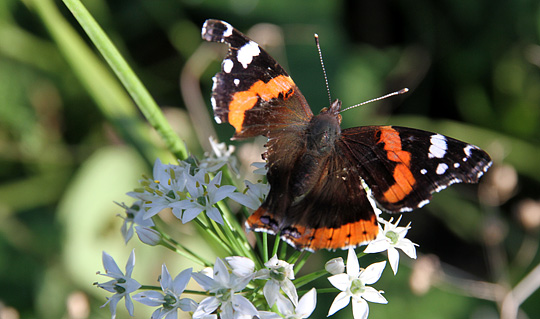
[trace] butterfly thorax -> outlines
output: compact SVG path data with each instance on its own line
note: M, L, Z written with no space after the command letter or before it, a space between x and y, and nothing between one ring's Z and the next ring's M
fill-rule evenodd
M341 101L335 100L329 108L324 108L319 115L313 117L310 122L307 128L306 135L307 140L306 145L307 152L314 156L324 156L333 149L336 141L340 137L341 131L340 125L341 121L341 115L339 115L339 111L341 108Z
M342 118L338 113L342 103L337 99L330 107L323 109L319 115L313 117L307 126L305 134L305 150L296 162L289 181L293 203L304 197L320 179L321 175L326 169L324 164L329 156L334 152L336 141L340 139L341 133L340 123Z

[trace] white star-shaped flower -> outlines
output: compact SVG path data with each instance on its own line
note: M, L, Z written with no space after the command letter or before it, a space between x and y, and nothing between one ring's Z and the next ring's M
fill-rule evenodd
M124 274L117 265L113 258L105 252L102 253L102 261L106 274L97 273L101 275L113 278L113 279L105 283L97 283L96 285L101 288L115 294L111 297L107 301L102 307L103 307L109 304L111 313L113 319L116 317L116 311L118 302L123 298L125 298L125 305L130 315L133 316L134 308L130 295L132 293L141 287L141 286L136 280L131 278L132 273L135 263L135 255L133 250L128 259L126 266L126 274Z
M164 209L170 207L170 204L185 199L185 189L190 169L190 165L182 161L183 166L166 164L161 163L159 157L154 164L152 178L146 177L138 182L142 185L134 191L126 193L130 196L142 200L143 206L146 211L144 215L144 219L148 219L155 215Z
M243 290L252 278L248 277L242 278L237 277L234 273L230 273L224 262L218 257L213 270L212 278L202 273L193 273L192 276L199 284L203 289L214 295L203 300L193 314L194 319L205 318L212 315L217 310L221 319L246 318L256 317L258 312L251 302L243 296L236 293Z
M399 259L399 253L396 249L400 249L411 258L416 259L416 247L417 245L405 237L410 227L410 223L405 227L397 227L401 219L401 215L396 223L392 225L392 219L389 221L379 219L379 233L376 239L369 244L364 251L366 253L378 253L386 250L391 267L395 275L398 271ZM380 226L382 222L384 224L384 228Z
M275 254L265 265L268 269L263 269L258 271L255 276L256 279L268 279L263 289L263 293L269 306L272 307L276 302L280 293L280 287L290 299L296 307L298 304L298 297L296 289L291 280L295 278L293 269L294 265L278 259Z
M316 290L317 289L313 288L301 297L296 308L293 304L289 299L284 296L280 294L277 300L277 307L281 316L277 314L272 312L262 311L259 312L259 317L262 319L279 319L283 318L290 319L302 319L307 318L311 315L314 310L316 306L317 299L316 294Z
M154 225L153 219L144 219L145 211L143 208L143 202L140 200L138 200L129 207L123 203L121 204L115 203L124 209L127 217L119 216L124 219L124 223L122 224L121 231L124 238L126 245L132 237L134 233L134 225L138 225L139 227L148 229Z
M270 189L270 185L266 183L258 183L254 184L246 180L245 182L246 188L244 193L236 192L230 195L229 197L240 204L254 210L258 208L265 199Z
M204 169L209 172L215 172L220 169L223 165L228 164L230 168L234 174L238 175L238 163L237 158L233 155L235 148L233 145L228 145L225 143L219 143L214 137L210 137L209 140L213 151L209 154L205 153L205 158L200 161L199 167Z
M387 300L382 295L383 291L378 291L372 287L367 286L378 281L386 265L386 261L373 264L362 270L359 267L359 263L353 248L349 248L346 269L346 273L334 275L328 278L332 285L341 291L334 300L329 311L328 316L332 315L339 310L347 306L350 302L352 297L352 306L354 319L364 319L368 318L369 308L367 301L378 303L386 304Z
M201 212L205 211L208 217L220 224L224 223L222 216L218 209L214 205L218 202L228 197L237 189L231 185L220 186L221 181L222 171L218 172L212 180L208 184L204 184L204 172L202 175L200 170L195 176L188 176L188 180L186 186L190 197L170 205L173 209L173 214L180 219L183 223L187 223L197 217Z
M192 269L190 268L183 271L179 274L173 280L169 273L164 263L163 265L160 283L163 293L151 290L138 293L132 297L139 302L152 307L160 306L151 316L152 319L159 319L163 318L168 319L177 319L177 309L187 312L195 311L198 306L196 302L189 298L180 298L186 287L191 277Z

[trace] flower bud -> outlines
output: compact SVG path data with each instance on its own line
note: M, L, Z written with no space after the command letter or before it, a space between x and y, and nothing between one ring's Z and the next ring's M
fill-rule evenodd
M325 265L325 269L330 273L333 275L344 273L345 269L344 260L340 257L336 258L334 258L328 261Z
M138 236L139 238L142 242L151 246L154 246L159 244L161 240L161 236L160 233L153 229L146 227L136 226L135 228Z

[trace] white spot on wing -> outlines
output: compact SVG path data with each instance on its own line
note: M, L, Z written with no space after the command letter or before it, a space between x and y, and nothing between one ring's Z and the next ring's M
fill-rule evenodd
M442 158L445 156L447 148L446 138L443 135L437 134L433 135L432 135L430 140L431 144L429 151L428 157L431 158Z
M217 108L217 104L215 99L212 95L211 100L211 104L213 109L215 110Z
M444 163L439 163L437 167L436 172L439 175L441 175L445 173L448 168L448 165Z
M233 81L236 87L237 86L238 86L240 82L240 80L238 79L234 79Z
M261 51L257 43L253 42L254 41L250 41L247 43L238 50L237 56L238 62L240 62L244 68L245 69L246 69L248 65L252 62L254 57L259 55Z
M424 175L427 173L427 170L425 169L421 169L420 172L423 176Z
M412 212L413 210L412 208L408 207L404 207L400 209L399 212Z
M429 200L424 200L418 203L418 208L420 208L424 206L430 202Z
M464 149L464 151L467 157L470 157L471 155L471 150L475 148L473 145L467 145Z
M223 71L226 73L230 73L231 72L234 65L233 61L229 59L225 59L222 64Z
M226 30L223 33L223 37L228 37L232 35L233 31L233 27L228 23L223 21L222 23L226 26Z
M454 168L459 168L460 167L460 163L456 163L458 162L454 163L453 167L454 165Z

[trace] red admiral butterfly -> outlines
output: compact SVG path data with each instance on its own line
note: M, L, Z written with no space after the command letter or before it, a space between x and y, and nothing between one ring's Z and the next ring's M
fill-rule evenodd
M202 38L207 41L226 43L231 47L222 64L222 72L215 75L211 101L217 123L229 122L235 129L234 138L245 138L263 135L269 139L263 157L267 162L267 178L271 188L266 200L249 218L246 223L248 229L278 234L291 245L300 250L334 249L360 245L373 240L378 232L377 218L364 185L368 186L378 206L389 212L406 212L427 205L433 194L455 183L476 183L492 164L489 155L478 147L438 134L410 128L391 126L370 126L341 129L341 101L335 100L318 115L314 116L306 100L291 78L279 64L256 43L224 21L207 20L202 29Z

